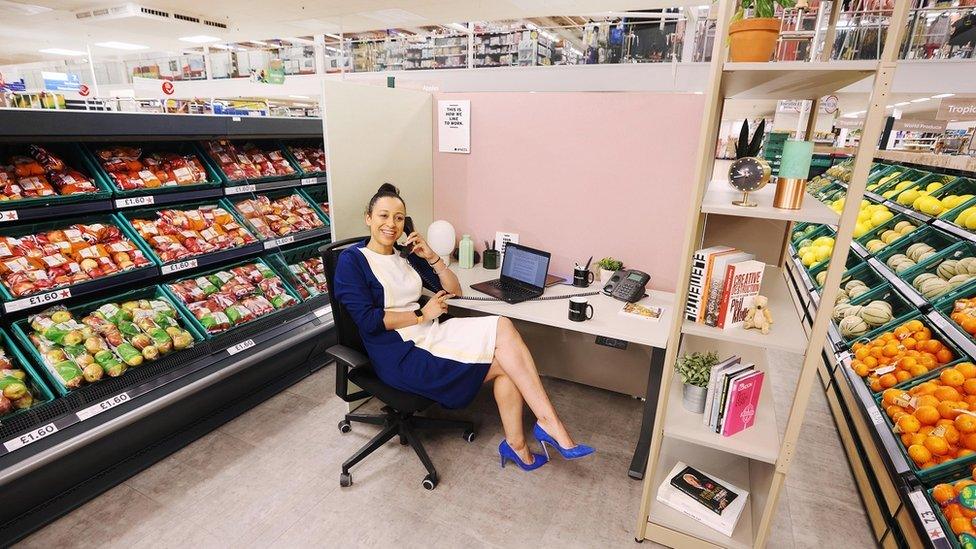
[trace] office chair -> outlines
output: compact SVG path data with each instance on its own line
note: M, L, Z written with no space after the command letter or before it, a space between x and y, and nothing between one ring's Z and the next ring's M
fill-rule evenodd
M341 465L340 486L347 487L353 483L349 469L398 434L401 446L410 443L428 473L421 484L430 491L438 485L438 475L417 434L419 430L434 430L457 429L463 431L463 438L468 442L472 442L476 436L473 423L466 421L438 419L417 416L436 403L423 396L396 389L384 383L376 374L370 362L353 319L330 290L329 295L337 336L338 344L328 349L327 354L336 361L336 394L346 402L353 402L373 396L383 403L382 414L369 414L349 413L337 424L341 433L351 432L351 423L356 422L382 426L382 430L352 456ZM358 237L331 243L318 249L323 261L328 287L333 288L336 267L340 253L366 237ZM350 381L362 389L349 394L348 386Z

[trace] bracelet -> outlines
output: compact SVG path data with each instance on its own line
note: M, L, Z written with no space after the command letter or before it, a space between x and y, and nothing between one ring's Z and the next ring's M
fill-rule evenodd
M429 262L428 263L429 266L433 266L435 265L443 259L439 256L438 257L433 263Z

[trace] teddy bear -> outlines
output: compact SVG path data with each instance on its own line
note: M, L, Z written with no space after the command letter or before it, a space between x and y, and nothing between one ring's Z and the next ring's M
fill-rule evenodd
M768 334L770 326L773 322L771 313L767 306L768 304L768 298L764 296L758 295L754 297L752 305L749 309L745 318L743 327L746 329L755 328L760 330L763 335Z

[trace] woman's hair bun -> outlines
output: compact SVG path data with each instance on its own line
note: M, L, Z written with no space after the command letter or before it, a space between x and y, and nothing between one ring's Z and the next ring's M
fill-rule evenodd
M399 190L392 184L387 182L382 184L377 191L377 194L384 194L388 193L393 194L399 196Z

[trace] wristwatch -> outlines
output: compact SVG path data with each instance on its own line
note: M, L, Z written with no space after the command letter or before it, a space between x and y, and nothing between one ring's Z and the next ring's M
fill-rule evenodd
M417 324L421 324L423 321L423 313L422 309L418 308L418 309L414 310L414 312L417 318Z

